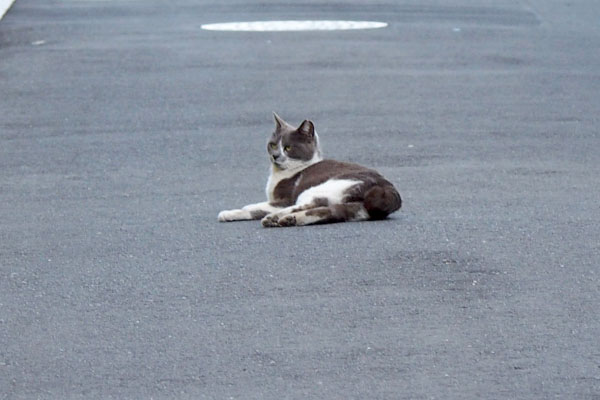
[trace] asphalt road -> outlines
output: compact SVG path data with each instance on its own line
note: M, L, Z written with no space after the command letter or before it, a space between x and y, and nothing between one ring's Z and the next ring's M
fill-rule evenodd
M600 399L600 134L600 3L594 0L571 2L553 0L340 2L162 1L17 0L0 23L0 399ZM396 184L404 199L403 209L385 221L264 230L258 222L220 224L217 212L263 200L268 167L265 148L273 110L294 124L308 117L315 122L327 157L356 162L377 168ZM210 32L199 29L202 23L307 18L388 21L388 28L363 31L271 33Z

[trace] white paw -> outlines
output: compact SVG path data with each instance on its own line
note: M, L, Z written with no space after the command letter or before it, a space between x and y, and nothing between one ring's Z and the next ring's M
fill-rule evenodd
M243 216L247 213L243 210L223 210L225 211L221 211L218 215L218 221L221 222L235 221L237 220L244 219Z

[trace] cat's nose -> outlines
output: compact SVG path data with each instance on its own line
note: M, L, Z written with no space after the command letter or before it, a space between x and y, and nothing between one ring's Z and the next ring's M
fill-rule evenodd
M279 154L273 154L272 156L273 160L277 160L279 159L281 155Z

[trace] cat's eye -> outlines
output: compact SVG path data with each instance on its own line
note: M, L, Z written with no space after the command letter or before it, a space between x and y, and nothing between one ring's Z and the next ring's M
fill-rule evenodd
M269 143L269 147L274 150L275 149L277 148L277 144L275 143Z
M284 151L289 152L291 150L291 146L288 145L284 147Z

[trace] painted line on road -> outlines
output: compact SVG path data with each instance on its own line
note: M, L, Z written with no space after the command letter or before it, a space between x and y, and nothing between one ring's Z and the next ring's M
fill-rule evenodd
M0 0L0 21L2 18L11 6L15 0Z
M353 21L331 20L285 20L283 21L263 21L241 22L206 24L201 25L201 29L216 31L247 31L264 32L271 31L275 32L288 31L317 31L340 30L367 29L385 28L388 24L384 22L370 21Z

